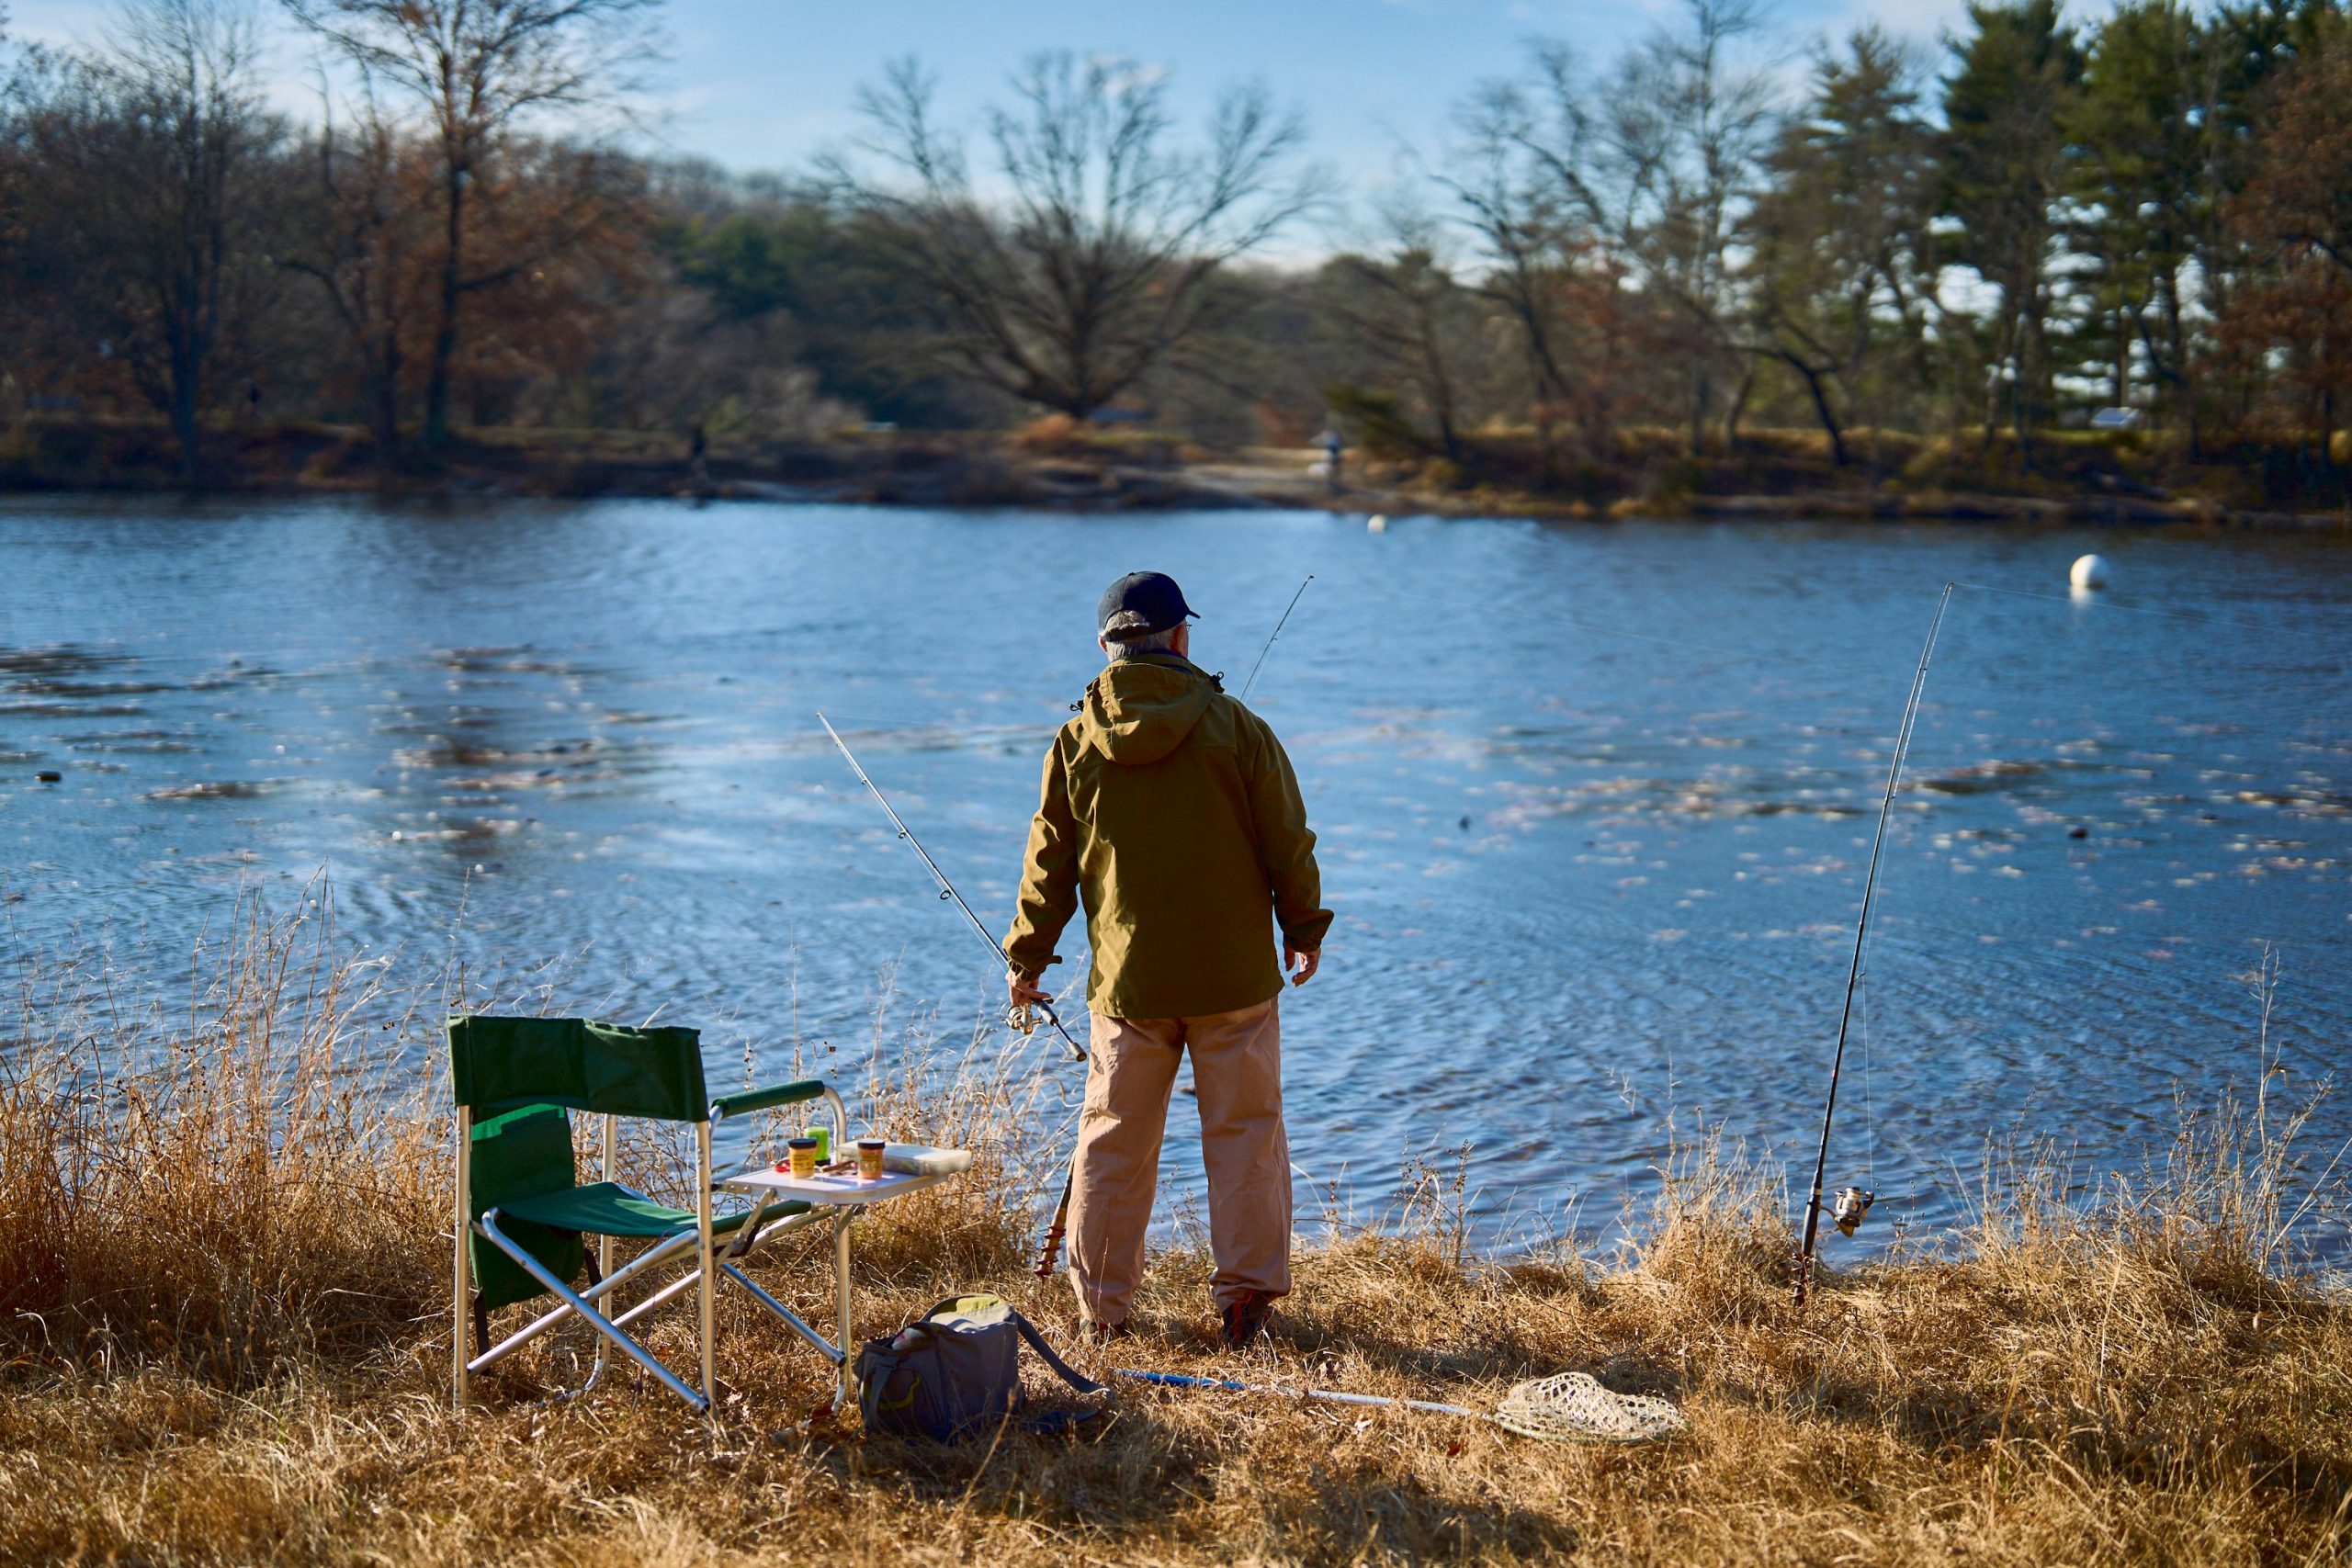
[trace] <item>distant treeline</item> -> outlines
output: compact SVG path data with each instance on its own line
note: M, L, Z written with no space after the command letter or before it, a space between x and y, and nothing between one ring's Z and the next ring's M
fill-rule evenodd
M254 15L229 0L133 0L105 36L74 51L0 49L0 419L156 411L174 424L194 479L210 432L238 421L326 420L368 427L381 461L430 464L465 426L597 427L791 439L869 422L941 430L1128 419L1209 444L1304 443L1333 418L1375 454L1459 467L1502 431L1553 479L1614 463L1628 431L1669 432L1692 456L1738 446L1743 424L1815 427L1830 464L1866 462L1865 430L1979 444L2030 468L2057 429L2145 429L2194 461L2258 448L2304 493L2341 499L2352 388L2352 24L2338 0L2259 0L2198 12L2170 0L2127 0L2098 22L2069 23L2053 0L1980 5L1932 56L1864 28L1791 73L1759 0L1686 0L1671 23L1611 62L1539 43L1511 79L1465 84L1443 144L1400 151L1405 173L1375 191L1341 191L1306 157L1304 127L1262 87L1231 88L1200 128L1180 125L1159 73L1095 55L1035 59L969 135L937 120L931 76L907 60L857 93L866 133L841 155L786 175L748 176L628 152L659 17L655 0L284 0L322 60L317 113L296 121L268 108Z

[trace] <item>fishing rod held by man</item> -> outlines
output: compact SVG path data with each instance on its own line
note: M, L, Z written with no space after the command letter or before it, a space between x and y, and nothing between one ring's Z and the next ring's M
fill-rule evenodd
M941 899L952 900L1001 963L1009 968L1012 962L1000 943L958 892L868 774L822 712L816 716L861 783L867 788L893 824L899 837L907 842L920 857L941 889ZM1086 1060L1086 1051L1061 1022L1049 997L1042 994L1019 1002L1008 1011L1008 1023L1024 1034L1030 1032L1029 1009L1040 1010L1069 1046L1075 1061Z
M1246 703L1267 657L1306 589L1315 579L1310 572L1302 581L1260 651L1241 689L1239 700Z
M1093 1049L1069 1190L1070 1274L1088 1337L1099 1340L1123 1334L1140 1274L1168 1106L1182 1055L1192 1053L1210 1203L1214 1302L1226 1344L1241 1348L1260 1336L1274 1301L1289 1292L1292 1187L1281 1096L1279 1004L1285 971L1295 987L1314 976L1330 922L1295 775L1274 731L1189 659L1192 610L1176 582L1160 573L1134 572L1114 582L1098 604L1097 642L1109 660L1047 752L1012 929L1006 940L1008 996L1015 1004L1045 998L1042 978L1066 925L1083 903L1091 962L1088 988ZM1050 1273L1064 1216L1057 1213L1038 1270Z

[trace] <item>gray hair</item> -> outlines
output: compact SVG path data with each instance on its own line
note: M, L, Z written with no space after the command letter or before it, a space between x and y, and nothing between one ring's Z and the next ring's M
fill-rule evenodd
M1157 632L1143 633L1123 637L1114 637L1106 632L1102 639L1106 644L1113 658L1127 658L1148 652L1172 651L1175 639L1185 625L1180 621L1177 626Z

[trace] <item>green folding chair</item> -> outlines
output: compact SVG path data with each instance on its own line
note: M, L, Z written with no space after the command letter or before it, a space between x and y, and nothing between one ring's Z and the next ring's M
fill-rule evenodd
M602 1378L609 1349L617 1349L699 1411L709 1412L716 1396L714 1325L716 1281L729 1278L829 1359L846 1389L849 1299L846 1210L834 1210L837 1344L825 1338L741 1271L757 1243L827 1217L807 1202L761 1192L749 1209L713 1214L712 1126L727 1118L820 1100L827 1102L838 1147L849 1132L841 1098L820 1080L801 1080L732 1095L707 1097L696 1031L682 1028L630 1029L578 1020L472 1016L451 1018L447 1030L458 1124L452 1401L464 1406L469 1379L575 1314L598 1334L596 1360L581 1394ZM695 1209L669 1208L615 1180L617 1122L622 1117L693 1124L695 1140ZM689 1385L626 1329L690 1290L699 1303L699 1387ZM602 1179L582 1186L575 1167L570 1111L601 1117ZM548 1295L558 1303L497 1344L490 1344L489 1313ZM613 1313L618 1292L689 1259L693 1267L626 1310ZM652 1245L616 1272L612 1266L615 1239L643 1239ZM593 1255L582 1238L599 1238Z

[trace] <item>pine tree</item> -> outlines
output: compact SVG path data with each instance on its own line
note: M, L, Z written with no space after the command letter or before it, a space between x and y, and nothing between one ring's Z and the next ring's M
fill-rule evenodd
M1899 362L1924 372L1925 329L1933 292L1928 224L1937 170L1935 137L1922 118L1908 62L1883 32L1867 27L1852 35L1845 56L1826 56L1816 64L1810 100L1785 127L1766 161L1770 184L1757 200L1745 229L1757 352L1788 367L1802 382L1840 467L1850 460L1843 429L1860 392Z
M2066 124L2077 96L2084 62L2074 31L2061 22L2057 0L2018 0L2014 4L1970 4L1973 33L1951 44L1956 68L1945 81L1946 135L1941 213L1957 223L1948 241L1949 259L1973 269L1993 291L1982 422L1987 445L2004 415L2031 460L2031 435L2052 415L2054 367L2051 339L2054 293L2052 260L2058 198L2066 176Z

